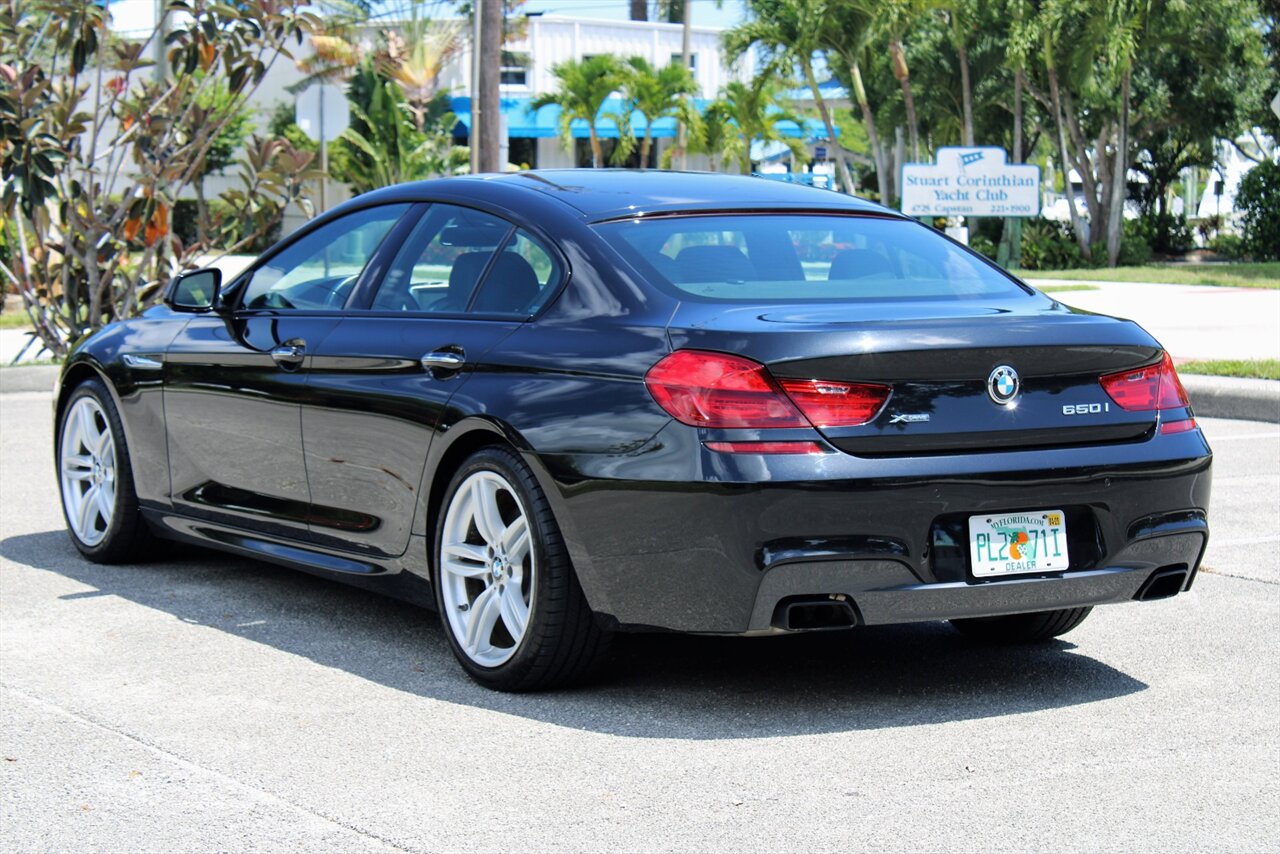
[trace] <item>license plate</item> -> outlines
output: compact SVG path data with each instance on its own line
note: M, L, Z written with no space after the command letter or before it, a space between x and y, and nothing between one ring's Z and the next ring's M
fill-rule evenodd
M1064 514L1059 509L1033 512L970 516L969 522L972 575L977 578L1035 573L1067 569L1069 564Z

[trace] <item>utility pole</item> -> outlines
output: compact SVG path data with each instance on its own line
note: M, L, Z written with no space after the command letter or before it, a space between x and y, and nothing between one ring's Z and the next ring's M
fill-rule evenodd
M479 136L478 172L501 172L504 165L500 162L502 129L500 102L501 49L503 40L504 0L476 0L479 5L480 40L479 94L483 119Z

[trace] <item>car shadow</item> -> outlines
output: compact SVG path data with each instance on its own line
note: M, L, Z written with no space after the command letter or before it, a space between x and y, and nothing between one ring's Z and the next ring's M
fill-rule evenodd
M943 723L1065 707L1120 697L1145 689L1147 685L1058 641L1044 646L1006 648L967 641L941 622L767 638L698 637L669 634L620 635L604 677L586 687L518 696L493 692L471 683L452 658L436 616L429 611L300 572L200 549L181 546L161 561L121 567L99 566L80 559L62 530L10 537L0 542L0 554L20 565L58 573L94 589L61 597L65 602L111 595L306 658L397 690L584 730L624 736L699 740L780 736Z

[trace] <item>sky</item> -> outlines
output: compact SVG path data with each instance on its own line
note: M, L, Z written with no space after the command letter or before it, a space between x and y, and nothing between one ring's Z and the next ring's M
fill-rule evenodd
M620 20L629 19L630 0L528 0L524 10L531 12ZM154 18L155 0L109 0L117 31L150 30ZM690 0L692 4L692 21L693 25L730 27L742 17L743 0L724 0L719 6L715 0Z
M630 3L626 0L528 0L525 11L575 16L624 20L629 18ZM692 24L697 25L729 27L737 23L742 16L743 0L724 0L721 9L714 0L692 0Z

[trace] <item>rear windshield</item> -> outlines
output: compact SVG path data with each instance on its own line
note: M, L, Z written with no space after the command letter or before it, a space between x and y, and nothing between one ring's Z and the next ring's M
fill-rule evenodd
M678 295L725 302L956 300L1027 294L1003 273L916 221L858 216L768 214L689 216L619 221L597 225L598 232L641 271Z

